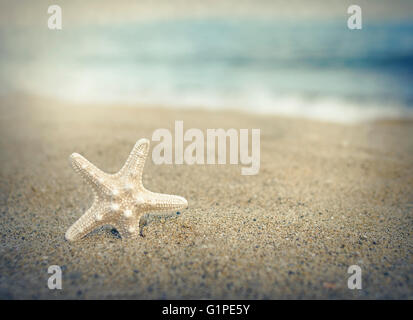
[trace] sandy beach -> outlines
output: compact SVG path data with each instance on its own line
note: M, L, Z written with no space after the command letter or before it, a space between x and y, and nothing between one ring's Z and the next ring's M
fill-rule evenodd
M408 121L379 121L372 123L345 125L291 118L226 112L129 106L78 105L37 97L15 95L0 98L0 238L0 299L107 299L111 298L166 299L285 299L293 298L372 299L413 298L413 124ZM261 128L261 163L259 175L242 176L238 165L155 165L150 159L146 162L143 183L150 191L180 195L188 199L189 207L177 214L153 217L144 230L145 237L137 240L123 240L109 227L98 230L78 242L70 243L64 239L65 232L89 207L93 200L91 190L71 168L68 156L77 151L105 172L115 172L122 166L135 142L141 138L151 139L153 131L159 128L174 129L174 120L183 120L185 129L230 128ZM49 290L47 285L49 265L61 265L63 273L63 290ZM359 265L362 270L363 290L350 290L347 286L349 265Z

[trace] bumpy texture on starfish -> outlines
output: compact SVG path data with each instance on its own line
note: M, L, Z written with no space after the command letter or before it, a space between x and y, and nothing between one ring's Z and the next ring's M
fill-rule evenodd
M70 241L74 241L78 240L98 227L105 225L111 225L116 228L123 238L138 238L142 226L141 218L144 214L152 212L173 211L184 208L188 206L187 200L183 197L171 195L155 193L149 191L145 189L142 183L142 174L144 165L149 149L149 141L146 139L141 139L135 145L125 164L119 172L115 174L110 174L104 173L79 154L75 153L71 155L72 164L75 170L87 181L94 191L95 197L93 205L66 231L65 238Z

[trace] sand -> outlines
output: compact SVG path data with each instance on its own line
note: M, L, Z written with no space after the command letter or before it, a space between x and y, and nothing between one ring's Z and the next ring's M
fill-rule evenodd
M345 125L298 119L227 112L123 106L81 105L22 95L0 98L0 238L0 299L100 299L123 298L154 299L288 299L292 298L365 299L413 298L413 124L408 121L380 121L373 123ZM109 227L98 230L77 243L70 243L64 240L64 232L92 204L92 191L71 168L68 157L73 152L79 152L104 171L115 172L122 166L134 143L143 136L149 139L156 128L174 128L174 120L184 120L184 128L261 128L261 169L257 176L242 176L238 165L156 165L147 160L143 180L147 188L153 191L184 196L189 201L189 208L167 216L155 216L144 229L146 237L135 240L123 240ZM49 265L59 265L63 269L62 290L48 290ZM362 290L350 290L347 286L349 265L359 265L362 269Z

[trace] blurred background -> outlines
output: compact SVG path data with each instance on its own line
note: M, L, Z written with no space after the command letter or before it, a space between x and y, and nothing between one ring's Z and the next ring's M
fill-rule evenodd
M340 122L353 122L383 118L412 118L413 102L413 1L406 0L386 1L308 1L304 0L274 1L134 1L120 0L58 1L0 0L0 95L23 93L57 98L79 103L119 103L236 110L304 117ZM363 17L363 30L349 30L347 26L347 8L352 4L361 5ZM63 30L55 31L47 29L48 5L57 4L62 8Z

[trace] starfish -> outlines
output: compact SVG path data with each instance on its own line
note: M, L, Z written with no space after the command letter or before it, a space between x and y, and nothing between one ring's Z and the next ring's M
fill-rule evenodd
M112 225L120 234L122 238L138 238L139 235L143 236L142 231L143 226L141 218L146 213L166 211L173 211L188 207L187 199L179 196L156 193L146 190L143 185L142 181L143 167L149 151L149 140L145 139L140 139L135 145L123 167L116 174L108 174L100 170L79 154L74 153L70 156L73 167L84 179L91 187L95 196L93 204L66 232L65 237L68 241L74 241L78 240L95 229L104 225Z

